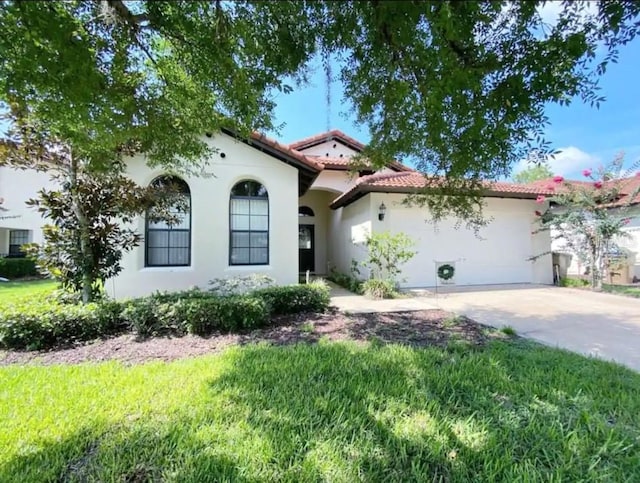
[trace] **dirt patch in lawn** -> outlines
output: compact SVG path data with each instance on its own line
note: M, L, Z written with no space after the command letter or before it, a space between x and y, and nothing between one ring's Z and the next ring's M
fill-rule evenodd
M324 314L303 314L275 319L272 326L247 333L233 334L215 334L206 338L189 335L182 337L158 337L141 340L129 334L72 348L41 352L0 351L0 365L17 364L73 364L114 360L129 364L134 364L151 361L168 361L218 352L230 346L264 342L276 345L299 343L313 343L323 339L335 341L350 340L365 342L406 344L414 346L445 346L453 342L476 346L483 345L488 338L503 337L500 332L480 325L464 317L456 317L449 313L439 310L362 314L345 314L335 310Z

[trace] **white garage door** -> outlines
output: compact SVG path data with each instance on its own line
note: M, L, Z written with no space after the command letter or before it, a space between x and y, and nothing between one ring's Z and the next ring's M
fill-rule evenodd
M528 259L531 255L531 222L521 214L500 212L494 213L486 212L484 216L493 217L493 221L479 232L479 239L472 231L462 227L456 229L454 223L449 221L441 222L436 226L425 221L424 211L415 208L391 209L388 217L389 229L393 232L404 232L417 241L416 249L417 255L404 266L403 281L402 285L406 287L430 287L436 285L436 262L455 262L455 285L531 283L533 275L532 263Z

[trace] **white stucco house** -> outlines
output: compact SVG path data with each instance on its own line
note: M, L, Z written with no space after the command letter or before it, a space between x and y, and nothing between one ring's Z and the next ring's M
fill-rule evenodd
M297 283L301 271L323 275L334 269L348 274L352 260L362 260L364 249L357 244L369 233L380 231L404 232L415 240L417 255L403 268L403 287L433 287L438 283L437 264L448 263L455 267L455 276L449 281L459 285L534 283L551 284L553 279L550 255L529 262L531 256L550 251L550 237L544 233L534 234L536 199L543 188L507 183L493 183L486 192L486 214L493 221L476 236L472 231L456 227L455 220L444 221L434 227L424 209L402 205L403 198L423 185L423 175L397 162L378 172L367 170L352 174L349 167L350 157L364 149L361 143L335 129L286 146L256 133L249 139L243 139L227 131L203 138L217 150L210 162L211 177L182 176L179 182L190 202L190 210L178 226L149 223L141 216L135 227L145 235L144 243L124 255L122 274L106 283L107 290L117 298L145 295L158 290L180 290L196 285L205 287L210 279L258 273L267 274L281 284ZM17 241L40 241L42 220L23 203L49 181L41 175L2 168L0 172L0 195L13 218L0 221L0 254L15 251ZM146 185L167 174L159 168L149 168L141 155L127 162L128 175L137 183Z

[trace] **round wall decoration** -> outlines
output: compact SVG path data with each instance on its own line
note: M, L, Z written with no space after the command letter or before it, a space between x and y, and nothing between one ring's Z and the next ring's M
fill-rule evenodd
M455 269L452 265L448 264L444 264L439 267L438 268L437 273L438 277L442 279L443 280L449 280L453 277L455 273Z

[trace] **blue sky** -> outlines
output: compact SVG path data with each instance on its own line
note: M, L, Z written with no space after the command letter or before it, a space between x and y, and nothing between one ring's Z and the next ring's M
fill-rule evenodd
M547 130L547 138L552 144L553 148L561 151L550 163L554 173L572 177L580 177L584 168L596 169L601 163L605 164L619 152L624 150L626 165L640 160L640 37L621 49L618 63L610 65L607 71L600 81L601 94L607 98L598 110L577 100L569 106L550 105L546 110L551 123ZM326 84L324 72L320 69L311 79L310 85L299 88L289 95L282 95L277 98L276 123L284 123L284 127L275 135L281 142L289 143L327 130L327 119L329 115L331 128L336 128L365 143L369 140L368 128L355 124L355 116L349 112L348 101L343 99L341 87L337 81L332 84L332 102L329 110L326 101ZM514 167L514 172L527 167L524 162Z

